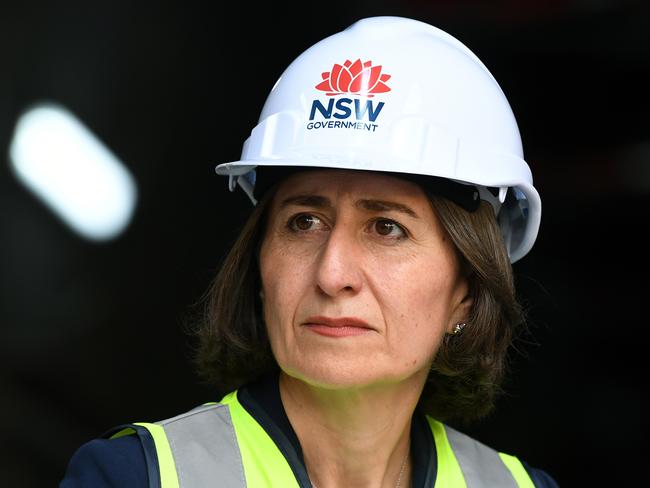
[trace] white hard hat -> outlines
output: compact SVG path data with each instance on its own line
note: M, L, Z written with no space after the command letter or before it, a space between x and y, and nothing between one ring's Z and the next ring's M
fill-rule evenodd
M401 17L380 16L361 19L346 29L318 42L299 55L285 70L268 95L257 125L244 144L240 160L217 165L216 173L230 176L231 191L239 184L256 204L256 167L333 168L390 172L403 176L455 182L455 187L470 189L474 197L489 201L493 205L512 263L521 258L533 247L540 225L541 201L533 185L531 172L523 156L520 134L511 108L499 85L481 61L461 42L442 30L423 22Z

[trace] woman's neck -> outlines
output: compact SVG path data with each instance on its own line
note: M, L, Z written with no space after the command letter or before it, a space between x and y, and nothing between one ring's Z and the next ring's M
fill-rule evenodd
M394 488L399 480L401 488L409 485L411 467L409 457L411 419L423 386L422 381L416 378L398 385L369 387L361 389L336 390L315 387L281 372L280 379L280 392L285 411L300 442L308 473L316 488L345 487Z

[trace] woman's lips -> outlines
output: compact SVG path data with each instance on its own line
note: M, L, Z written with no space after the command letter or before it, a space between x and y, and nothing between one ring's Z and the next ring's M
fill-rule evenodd
M373 331L369 324L362 320L352 317L340 317L336 318L317 316L319 317L310 317L302 324L308 329L320 335L331 337L344 337L361 335Z

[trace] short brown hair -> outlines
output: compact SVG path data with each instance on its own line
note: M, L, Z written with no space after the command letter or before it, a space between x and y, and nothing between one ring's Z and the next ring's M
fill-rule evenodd
M473 305L467 325L459 335L446 335L434 360L418 405L422 411L443 421L457 420L467 422L483 417L493 409L506 368L507 351L513 340L516 327L524 322L522 309L516 298L512 269L491 205L483 201L476 211L470 213L442 196L428 194L431 205L455 245L462 266L468 276ZM258 257L267 222L267 215L277 184L258 203L244 225L222 266L201 301L201 317L192 332L197 339L195 361L199 373L207 383L224 394L279 369L271 350L264 322L260 297L261 284Z

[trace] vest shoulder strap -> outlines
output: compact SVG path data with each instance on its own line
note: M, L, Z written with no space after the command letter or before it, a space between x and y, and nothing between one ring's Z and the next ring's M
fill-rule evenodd
M236 488L246 488L246 482L239 445L229 408L223 404L208 404L172 418L157 422L156 427L162 429L168 442L172 457L166 461L175 468L179 488L187 488L211 486L218 480L220 485ZM164 467L161 463L161 476Z
M487 488L496 486L504 488L534 488L534 484L518 458L497 451L474 439L432 418L427 417L436 444L438 471L436 487L465 488Z
M149 488L195 488L211 486L218 480L220 485L236 488L246 488L246 484L241 456L228 406L220 404L206 404L174 417L154 423L136 423L123 425L108 433L107 437L113 438L136 433L140 439L145 456L149 481Z
M217 403L205 404L178 416L154 423L130 424L115 435L123 435L135 432L142 438L152 438L155 442L143 442L150 478L150 488L202 488L215 485L236 488L254 487L259 488L298 488L298 484L286 459L274 442L266 432L238 401L235 391Z

